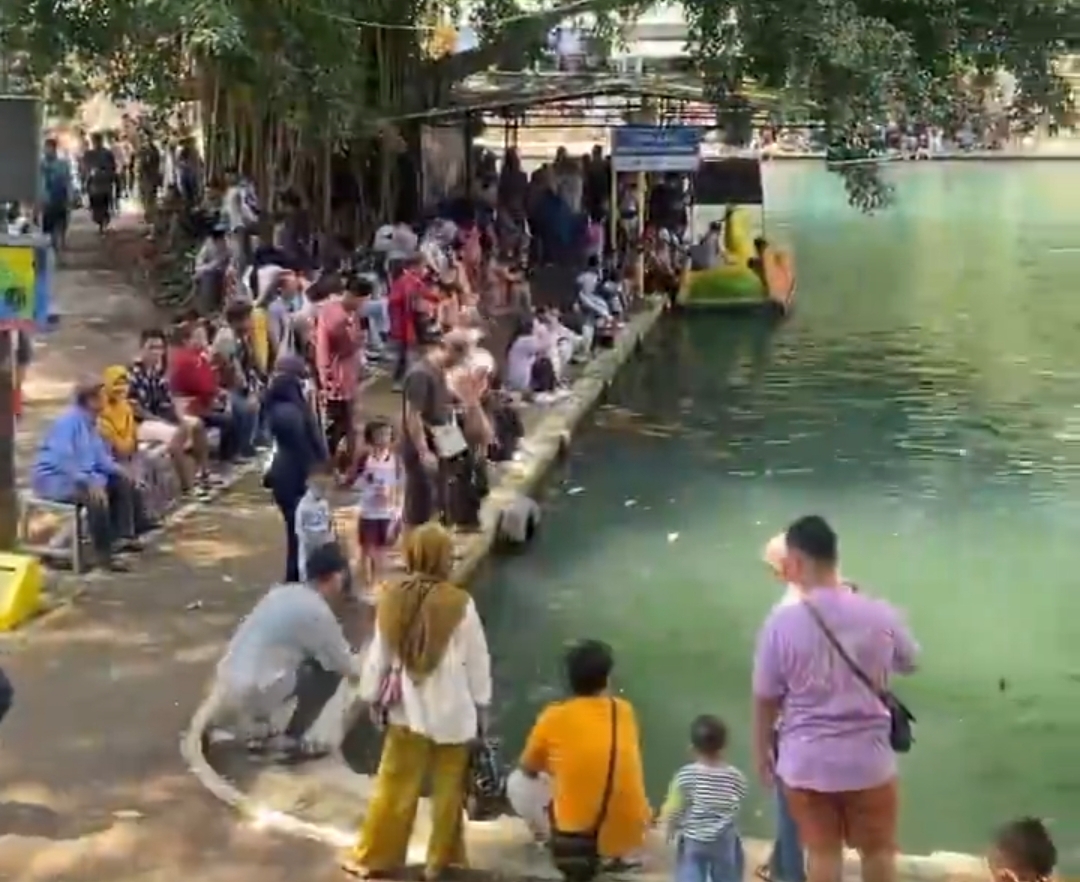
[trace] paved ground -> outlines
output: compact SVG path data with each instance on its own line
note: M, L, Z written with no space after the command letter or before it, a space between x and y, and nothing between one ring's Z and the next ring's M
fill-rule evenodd
M253 479L225 499L187 521L133 573L94 582L76 604L0 642L0 661L17 688L15 708L0 730L0 878L13 882L145 882L183 879L198 882L268 882L338 878L330 851L296 841L283 842L244 829L187 774L178 752L178 739L200 697L209 673L235 623L281 570L281 524Z
M13 635L0 637L0 661L18 692L13 711L0 728L0 878L8 882L176 882L274 882L340 879L330 850L245 829L186 772L177 743L228 635L259 594L278 577L283 566L282 525L253 477L216 504L186 520L130 574L91 580L76 603ZM19 428L20 462L27 463L39 427L67 403L72 378L129 358L136 348L138 331L157 322L149 300L104 265L102 245L83 217L76 217L66 262L55 287L59 329L36 340L35 362L26 385L27 414ZM137 220L120 218L116 238L137 236Z

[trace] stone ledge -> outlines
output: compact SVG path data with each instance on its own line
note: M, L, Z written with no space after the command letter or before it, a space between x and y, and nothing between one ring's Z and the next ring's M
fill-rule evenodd
M618 335L612 348L595 357L584 369L572 387L568 397L549 406L544 414L521 442L518 456L504 468L499 480L483 503L480 513L481 529L465 543L453 579L460 584L468 583L495 543L501 513L519 496L532 494L567 447L574 433L584 418L595 408L605 391L662 314L662 306L652 304L649 309L633 317Z

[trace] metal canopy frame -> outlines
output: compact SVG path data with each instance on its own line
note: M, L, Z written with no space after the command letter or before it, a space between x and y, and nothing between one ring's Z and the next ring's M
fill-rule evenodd
M619 126L627 122L626 117L640 111L646 103L652 104L658 124L693 124L708 128L716 128L716 107L707 97L698 78L687 75L665 74L621 75L604 72L582 73L493 72L469 78L453 90L449 104L443 107L391 119L386 122L416 121L443 125L478 117L494 117L509 125L553 125L557 118L559 128ZM767 92L750 93L756 114L766 112L778 102Z

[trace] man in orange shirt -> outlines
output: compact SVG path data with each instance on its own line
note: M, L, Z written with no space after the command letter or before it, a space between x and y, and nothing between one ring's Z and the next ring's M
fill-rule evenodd
M610 693L610 677L614 662L610 647L600 641L586 640L569 649L564 660L572 697L548 705L541 712L529 736L518 767L507 782L507 795L515 811L527 822L538 839L551 839L555 861L559 865L558 834L596 835L599 857L624 864L641 849L653 816L645 791L639 732L632 704ZM549 804L551 821L557 833L550 831Z

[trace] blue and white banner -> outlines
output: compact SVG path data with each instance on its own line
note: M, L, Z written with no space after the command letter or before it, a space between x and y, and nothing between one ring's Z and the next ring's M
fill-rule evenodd
M650 126L630 125L612 129L612 161L615 172L691 172L696 170L700 162L700 149L703 129L693 126Z

